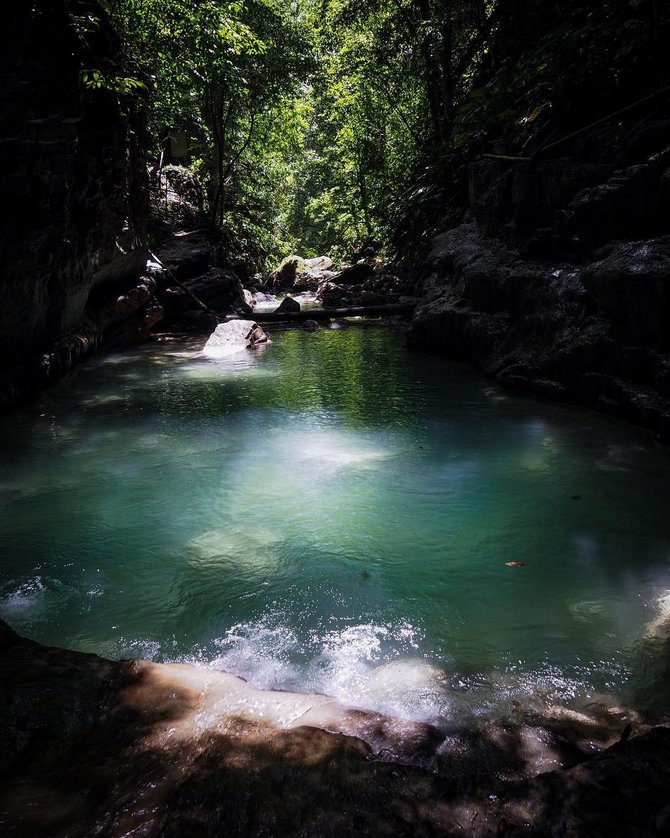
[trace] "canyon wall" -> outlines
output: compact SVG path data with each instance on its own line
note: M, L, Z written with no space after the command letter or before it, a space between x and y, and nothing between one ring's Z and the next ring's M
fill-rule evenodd
M3 119L0 135L0 181L6 217L0 235L0 405L9 405L66 372L98 344L108 329L134 318L128 337L143 335L161 314L152 298L153 280L144 274L148 255L145 226L148 215L148 183L141 145L142 120L131 97L118 93L114 72L120 47L97 2L78 2L75 20L63 0L50 3L16 4L5 20L5 47L0 55L1 92ZM101 87L88 88L82 83L81 70L98 71L104 79Z
M482 159L470 165L470 196L463 223L435 237L432 250L415 277L415 292L424 296L415 313L409 336L410 345L470 362L506 386L532 392L541 397L583 405L633 422L651 430L659 442L670 443L670 121L647 117L635 127L607 127L560 150L562 157L519 160Z

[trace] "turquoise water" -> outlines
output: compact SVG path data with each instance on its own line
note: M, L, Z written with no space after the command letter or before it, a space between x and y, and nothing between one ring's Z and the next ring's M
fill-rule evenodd
M587 703L602 695L629 700L642 685L649 690L651 634L658 633L659 599L670 591L670 531L667 512L670 458L639 431L595 415L507 394L466 368L405 350L403 335L377 327L338 331L278 331L271 346L213 361L198 357L201 344L157 344L95 360L43 395L38 403L4 421L0 497L0 616L33 639L110 656L199 661L242 675L259 686L325 692L347 703L420 719L450 719L456 714L492 715L511 702Z

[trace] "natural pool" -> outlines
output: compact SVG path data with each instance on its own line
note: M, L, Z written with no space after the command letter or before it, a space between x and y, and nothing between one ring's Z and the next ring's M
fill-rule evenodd
M670 590L670 528L667 515L670 457L641 432L585 411L540 403L503 392L465 367L405 351L403 335L390 329L362 328L306 334L298 330L276 332L272 345L213 362L197 356L201 345L166 343L96 359L43 395L39 402L3 421L0 485L0 617L35 640L110 656L199 661L233 672L262 687L324 692L348 704L430 721L489 719L530 704L581 707L591 702L642 701L665 705L656 665L659 601Z

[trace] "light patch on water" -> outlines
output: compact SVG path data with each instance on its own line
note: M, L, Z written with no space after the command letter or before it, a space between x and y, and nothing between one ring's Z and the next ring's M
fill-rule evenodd
M332 472L345 468L373 469L381 462L391 457L394 452L388 448L383 448L377 443L350 432L341 432L334 430L306 430L295 433L284 434L281 445L289 459L302 465L315 466L322 470Z
M204 532L190 541L188 547L191 555L190 564L204 563L209 564L220 562L234 561L237 566L242 566L258 571L270 571L278 565L278 558L269 548L279 540L277 534L269 530L261 528L248 532L238 528L233 527L222 529L212 529Z
M82 400L81 404L88 407L111 406L115 404L126 402L126 396L121 394L115 393L105 394L103 393L99 395L94 395Z
M170 441L169 435L162 433L144 433L140 436L136 437L133 441L133 448L140 450L144 450L161 449L169 445Z
M219 382L226 379L238 380L241 375L245 378L267 378L272 377L272 370L258 365L254 352L244 348L245 355L237 355L233 358L221 358L216 361L208 360L202 360L181 366L178 370L178 377L190 380Z
M587 565L592 565L596 563L599 557L601 549L599 539L593 535L585 534L578 534L573 536L572 541L581 561Z
M503 391L498 388L494 387L485 388L482 392L486 397L495 401L505 401L509 399L509 396L504 393Z
M633 469L637 470L647 465L649 459L648 452L643 446L637 445L629 445L611 444L607 446L607 452L605 457L596 462L596 467L604 471L623 472L629 471Z
M603 601L595 600L585 600L571 603L568 607L573 616L580 621L588 622L605 618L608 614L608 609L606 605Z

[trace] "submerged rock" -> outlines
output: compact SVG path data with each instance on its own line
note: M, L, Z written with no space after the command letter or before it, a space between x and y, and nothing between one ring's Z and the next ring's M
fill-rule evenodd
M233 320L228 322L219 324L209 338L202 351L205 356L212 358L220 358L252 347L257 344L269 342L269 337L255 321L249 320Z

